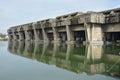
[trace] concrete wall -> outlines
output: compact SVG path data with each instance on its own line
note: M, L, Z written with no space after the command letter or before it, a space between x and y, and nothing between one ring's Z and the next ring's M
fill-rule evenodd
M42 41L47 42L49 41L49 37L48 33L52 33L53 35L53 41L58 42L59 42L59 33L64 32L66 33L67 37L67 42L74 42L74 37L73 32L76 31L85 31L86 43L103 43L104 32L120 32L120 15L118 9L116 10L112 10L101 12L89 12L85 13L77 12L60 16L56 17L57 18L52 18L39 21L25 24L12 27L9 29L8 30L8 34L11 40L20 40L18 41L29 40Z
M107 24L103 25L103 31L106 32L120 32L120 23L115 23L113 24Z

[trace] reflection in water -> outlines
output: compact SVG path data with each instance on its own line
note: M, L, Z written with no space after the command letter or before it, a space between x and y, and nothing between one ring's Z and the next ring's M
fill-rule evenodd
M51 65L55 65L60 68L66 69L73 72L78 73L86 72L88 74L102 74L120 78L120 55L119 57L120 48L119 48L120 46L110 45L103 46L101 45L86 45L70 44L60 44L56 43L52 44L51 42L51 44L45 43L47 44L43 44L36 42L9 42L9 44L8 48L11 53L14 54L18 55L35 60Z

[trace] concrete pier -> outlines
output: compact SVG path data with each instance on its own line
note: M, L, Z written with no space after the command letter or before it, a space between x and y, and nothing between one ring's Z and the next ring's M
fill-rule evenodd
M67 43L78 42L82 43L85 42L91 44L103 44L104 41L120 42L120 8L115 9L98 12L90 12L90 11L85 13L79 12L75 12L73 13L60 16L55 17L57 18L52 18L39 21L29 23L21 25L19 25L9 28L8 31L9 38L10 40L25 41L23 40L29 41L33 41L55 42L69 42Z

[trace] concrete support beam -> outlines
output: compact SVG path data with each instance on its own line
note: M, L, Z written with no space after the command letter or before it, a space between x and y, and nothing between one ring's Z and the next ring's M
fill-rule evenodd
M103 44L103 36L101 24L89 24L85 23L84 25L85 29L86 39L86 43L95 44Z
M17 40L17 37L14 31L13 33L13 40Z
M35 30L34 28L34 31L35 41L40 41L40 38L39 33L40 35L39 30Z
M43 38L44 42L48 42L47 32L46 32L44 28L42 28Z
M74 40L74 36L73 32L67 24L66 28L67 36L67 42L73 42Z
M36 23L34 23L32 24L33 28L34 32L33 30L34 34L35 41L40 41L40 33L38 29L38 24Z
M57 29L56 31L55 27L51 28L53 29L53 32L54 42L59 42L59 39Z
M31 40L30 36L30 32L26 30L25 33L26 41L30 41Z
M18 32L19 37L19 41L23 41L24 39L24 33L22 32Z

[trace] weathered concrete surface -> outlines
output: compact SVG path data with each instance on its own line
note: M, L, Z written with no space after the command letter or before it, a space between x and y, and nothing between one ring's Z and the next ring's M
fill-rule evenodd
M104 25L104 32L120 32L120 23L117 23L113 24L108 24Z
M99 44L103 44L103 41L108 41L104 38L106 37L105 33L110 32L120 32L120 8L115 9L109 10L108 10L100 12L86 12L88 13L77 12L60 16L57 17L34 22L25 24L12 27L9 29L8 30L9 39L12 40L24 41L23 40L29 41L33 40L38 41L50 42L49 41L55 42L66 41L71 43L72 42L78 41L79 42L84 42L92 44L96 43ZM120 40L117 37L115 41ZM84 35L85 32L85 37Z

